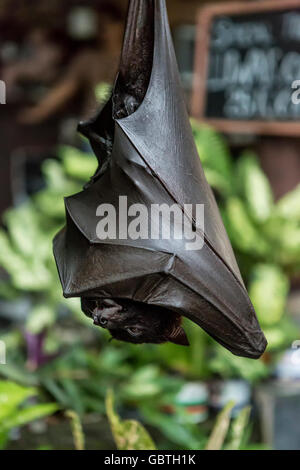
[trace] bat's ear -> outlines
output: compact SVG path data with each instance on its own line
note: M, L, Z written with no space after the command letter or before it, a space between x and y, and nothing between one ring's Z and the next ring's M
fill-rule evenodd
M175 344L181 345L184 346L189 346L190 344L188 340L187 336L184 330L181 326L175 328L174 329L169 338L169 341Z

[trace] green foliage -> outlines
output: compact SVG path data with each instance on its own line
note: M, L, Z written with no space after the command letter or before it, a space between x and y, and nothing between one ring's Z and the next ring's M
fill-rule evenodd
M154 398L158 396L161 391L159 380L160 371L159 367L150 365L139 369L135 372L129 377L128 382L124 387L123 391L127 398L132 400L150 398L148 397Z
M185 443L185 448L192 450L221 450L225 445L226 439L229 439L225 449L236 450L240 449L245 437L245 432L249 421L250 411L250 407L247 407L240 411L236 418L231 423L231 414L234 406L234 402L229 402L218 416L210 437L204 437L198 430L198 434L191 434L187 425L181 427L179 422L171 422L166 415L163 417L155 417L155 412L152 416L152 423L157 419L164 422L163 427L173 442ZM106 410L116 445L119 450L156 450L155 444L147 431L139 422L132 420L121 420L114 409L114 395L112 390L108 390L106 398Z
M286 195L280 200L278 201L277 206L277 214L285 219L292 220L300 221L300 184L295 189Z
M223 141L215 131L192 121L196 143L206 176L218 196L218 202L224 222L235 252L251 298L268 341L268 351L273 352L284 348L299 336L299 329L286 314L287 299L290 288L290 276L300 274L300 186L276 203L269 183L260 166L257 156L251 151L244 151L234 164ZM225 377L238 376L254 381L264 377L268 374L268 368L260 361L252 362L242 358L236 358L216 346L216 353L210 363L211 370Z
M156 450L155 444L147 431L138 421L132 420L121 420L114 409L114 401L113 392L109 389L106 399L106 409L112 431L118 450Z
M265 240L261 238L259 230L254 224L249 215L249 212L246 203L238 197L231 197L227 199L225 209L225 221L232 243L242 252L249 253L251 257L261 257L268 256L269 247Z
M190 346L187 348L181 348L176 345L169 343L154 347L149 358L156 361L156 363L162 363L163 366L179 373L185 377L190 378L200 378L202 379L209 376L210 372L208 368L207 357L209 354L211 345L213 341L205 332L192 322L186 319L184 321L184 328L190 341Z
M258 264L253 267L250 278L249 290L249 294L257 314L260 323L263 329L268 342L268 352L281 350L290 345L294 340L298 338L298 328L286 314L286 308L290 285L289 279L280 266L268 264Z
M65 146L61 146L59 150L59 155L62 160L63 164L63 168L67 176L76 180L80 182L84 181L87 182L96 171L97 167L97 163L96 158L83 153L79 150L75 148Z
M105 413L104 402L108 386L115 390L117 402L130 410L138 410L142 422L157 429L164 440L158 447L167 446L183 449L204 449L207 445L219 448L241 448L246 440L245 432L250 410L245 410L234 420L230 421L230 407L224 411L210 440L207 444L208 429L190 422L185 410L176 406L176 396L187 379L204 379L218 373L224 378L241 377L254 383L267 377L272 369L263 362L236 357L217 344L197 326L186 320L185 325L191 345L188 349L171 344L137 347L133 345L112 342L108 343L108 336L83 316L77 299L63 299L52 252L52 238L64 224L65 214L63 197L79 192L95 171L97 163L95 158L70 147L60 147L57 159L48 160L42 165L47 186L21 206L6 213L4 218L5 228L0 230L0 263L9 276L8 280L0 281L0 298L9 300L29 296L32 307L25 328L35 335L44 330L49 330L46 346L50 352L65 351L50 363L33 372L26 369L21 334L5 338L11 360L0 372L3 377L30 387L39 387L62 408L68 410L76 448L85 448L80 421L86 413ZM216 192L220 209L255 307L269 343L269 352L277 353L299 336L298 330L286 314L286 301L289 290L289 276L300 272L300 187L275 204L269 184L259 165L258 159L250 152L244 152L235 163L224 141L214 130L193 122L195 139L208 181ZM139 424L121 420L114 412L112 402L108 397L109 414L121 448L155 447L150 437ZM67 309L76 315L70 320L57 322L57 311ZM21 423L29 418L29 412L17 405ZM0 437L3 446L8 434L6 430Z
M275 353L282 351L285 349L290 347L293 342L299 338L299 329L298 325L293 322L288 316L284 316L279 322L271 326L264 327L264 331L266 338L268 342L268 352L270 353L274 352Z
M220 192L225 198L233 193L234 182L233 175L233 162L227 147L222 137L209 127L200 125L194 120L192 120L193 132L197 149L199 154L200 159L205 168L205 173L209 184Z
M23 426L35 420L40 419L53 414L59 409L58 405L54 403L36 404L28 402L29 397L32 399L37 397L38 393L36 389L22 386L12 382L2 380L0 383L0 448L4 448L9 438L9 434L12 429Z
M36 292L47 288L51 280L51 275L46 265L41 262L38 256L28 256L22 252L20 248L15 246L4 231L0 229L0 262L3 268L10 274L13 287L20 291L32 291ZM18 217L17 212L14 216Z
M207 450L221 450L225 440L230 424L230 419L232 410L234 406L234 402L229 402L222 411L217 418L217 420L214 428L205 448Z
M62 297L61 289L52 252L52 241L54 236L64 224L65 216L64 197L79 192L84 184L93 174L97 166L95 158L70 147L63 147L59 149L60 160L46 160L43 164L43 172L47 187L26 201L23 205L7 211L4 215L5 230L0 229L0 264L10 276L10 282L0 284L0 296L3 298L7 297L9 292L15 297L30 293L33 304L33 308L28 319L28 329L36 334L53 324L60 306L65 305L72 311L79 311L79 302L75 300L67 300Z
M252 272L249 294L257 314L262 327L273 325L279 322L284 314L286 308L287 298L289 291L289 280L279 266L263 264L257 264L254 268Z
M247 429L249 421L251 409L250 407L244 407L232 421L231 416L234 406L234 402L229 402L219 414L212 432L205 447L205 450L220 450L224 449L229 450L240 450L244 442L247 442L248 437L247 434Z
M234 377L239 377L251 382L256 382L269 376L270 371L266 364L260 360L256 361L247 358L234 356L233 354L218 345L215 348L215 353L210 360L209 366L211 371L216 374L219 374L222 378L227 379Z
M218 196L218 201L225 224L237 255L241 252L245 254L254 266L257 262L277 264L288 274L300 271L300 186L275 204L272 190L268 181L260 166L257 156L252 151L246 151L242 153L234 164L227 147L218 134L212 129L192 121L194 135L200 158L203 164L206 176ZM231 190L224 190L224 184L220 186L219 181L226 180ZM215 175L211 180L212 169Z
M74 442L75 449L78 450L85 450L85 438L82 427L81 423L80 418L77 413L71 410L67 410L69 411L66 411L66 415L70 420L71 424L71 428Z
M235 169L236 187L240 196L245 199L247 207L255 222L260 223L264 222L270 217L274 203L272 190L269 181L261 169L256 155L251 152L244 152L239 159Z
M231 429L230 440L226 447L226 450L239 450L244 442L246 435L246 431L249 421L250 417L251 409L250 407L244 407L240 412L233 422Z
M97 85L95 91L96 98L99 104L103 104L104 103L108 100L110 96L112 91L112 87L110 84L104 83L102 82Z

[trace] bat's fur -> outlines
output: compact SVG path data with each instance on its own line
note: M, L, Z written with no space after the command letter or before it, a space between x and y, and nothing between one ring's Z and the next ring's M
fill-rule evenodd
M91 317L96 325L109 330L113 338L119 340L136 344L148 343L161 344L169 341L181 345L188 346L189 342L181 325L181 316L162 308L153 306L128 300L117 300L107 299L101 300L82 298L82 309L87 316Z

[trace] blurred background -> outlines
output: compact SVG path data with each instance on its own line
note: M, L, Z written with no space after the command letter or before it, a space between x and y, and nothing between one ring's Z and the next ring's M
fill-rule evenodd
M159 346L145 345L141 347L110 341L105 332L93 326L82 314L77 299L63 299L52 251L52 238L64 224L64 197L78 192L96 169L96 162L87 142L78 135L76 129L79 120L92 116L108 97L117 70L128 1L32 0L0 0L0 78L6 84L6 104L0 104L0 390L0 449L114 449L119 441L110 434L109 419L113 422L112 397L121 419L135 419L150 433L152 440L141 430L142 448L179 449L225 448L232 449L300 449L300 225L300 142L298 136L285 136L275 129L272 136L257 132L235 132L234 124L226 135L194 116L192 123L196 143L207 178L213 188L246 285L269 344L267 351L259 361L235 357L211 339L199 328L187 321L186 326L191 345L188 349L169 344ZM190 111L197 96L193 94L197 13L206 4L200 0L168 0L168 11L186 100ZM220 422L226 430L220 440L214 438ZM294 79L300 79L300 69L295 69ZM118 432L123 433L120 420Z

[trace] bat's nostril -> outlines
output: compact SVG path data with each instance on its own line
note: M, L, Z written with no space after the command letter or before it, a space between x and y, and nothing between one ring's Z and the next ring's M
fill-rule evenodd
M106 326L108 322L108 321L105 317L101 317L100 319L100 323L102 326Z

